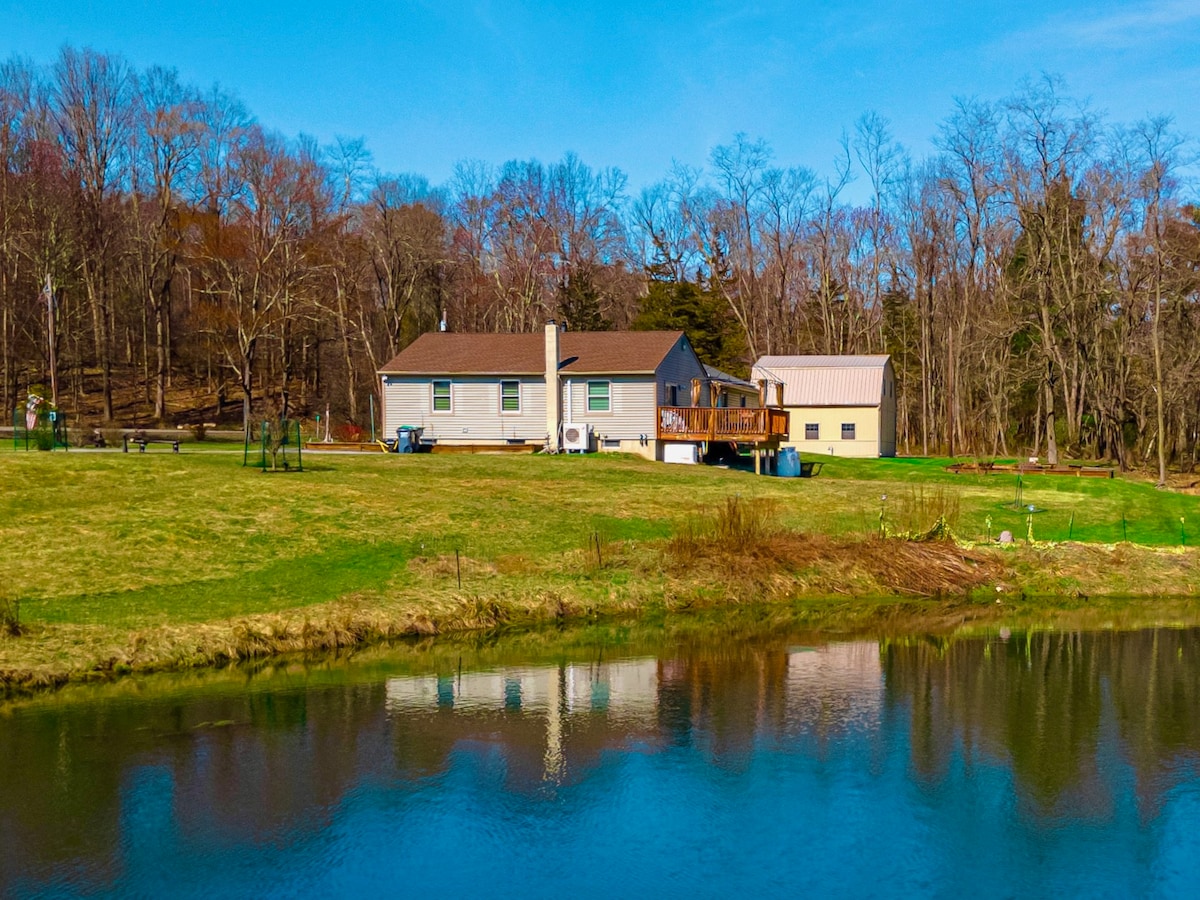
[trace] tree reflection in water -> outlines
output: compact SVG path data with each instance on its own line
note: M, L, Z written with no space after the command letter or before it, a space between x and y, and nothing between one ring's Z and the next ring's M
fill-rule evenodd
M776 630L735 640L720 635L562 653L551 663L506 659L494 649L484 658L416 672L411 653L395 675L380 661L369 679L320 685L291 674L186 691L156 690L153 678L138 682L138 690L11 703L0 721L0 892L153 888L139 873L143 853L219 854L222 847L268 855L324 838L354 798L369 795L403 822L408 796L436 796L441 780L474 770L526 816L566 803L617 759L670 759L699 779L742 780L748 795L765 764L797 816L814 791L835 785L832 776L801 782L795 772L820 773L851 765L876 793L908 790L887 773L897 752L906 759L911 787L935 798L942 787L991 783L978 772L1001 773L1002 790L986 802L1044 827L1112 822L1123 803L1135 803L1139 823L1152 823L1179 786L1194 783L1200 750L1200 629L1153 629L1130 632L1031 632L950 639L919 636L842 643Z

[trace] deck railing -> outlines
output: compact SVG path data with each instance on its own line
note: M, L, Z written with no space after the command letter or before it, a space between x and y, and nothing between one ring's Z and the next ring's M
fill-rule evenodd
M659 407L657 436L658 440L679 441L709 441L764 442L786 437L788 432L788 412L779 408Z

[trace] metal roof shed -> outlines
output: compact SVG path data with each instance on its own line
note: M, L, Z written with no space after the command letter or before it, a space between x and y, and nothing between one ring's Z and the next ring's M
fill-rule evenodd
M896 450L896 413L894 372L889 355L827 356L762 356L754 366L752 378L781 382L783 386L783 404L790 414L790 432L784 446L793 446L804 452L859 457L895 456Z

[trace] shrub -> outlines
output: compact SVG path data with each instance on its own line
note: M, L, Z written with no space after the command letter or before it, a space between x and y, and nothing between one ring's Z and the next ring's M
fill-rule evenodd
M53 449L54 443L54 434L48 422L44 424L39 422L38 426L30 432L33 445L40 451L49 451Z
M668 544L668 554L678 564L687 564L701 558L754 556L762 552L766 541L778 532L776 503L761 499L747 501L736 495L725 498L725 502L709 513L690 519Z
M936 538L952 531L958 527L960 503L960 493L942 484L910 487L908 491L890 498L884 510L884 529L889 534L914 538Z
M0 632L12 636L19 636L22 632L20 621L20 599L0 597Z
M362 442L365 438L366 432L362 427L349 423L336 425L332 430L332 436L335 441L342 442Z

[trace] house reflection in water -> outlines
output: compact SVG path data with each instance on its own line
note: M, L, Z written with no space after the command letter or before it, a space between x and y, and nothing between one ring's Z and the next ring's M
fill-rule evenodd
M594 760L603 750L654 737L657 724L659 661L651 658L533 668L505 668L498 671L392 678L386 682L386 707L401 729L408 720L422 720L423 737L439 744L438 737L458 742L484 741L504 743L511 774L518 782L532 776L531 755L537 749L541 781L562 782L568 775L567 759L582 766ZM429 722L428 713L454 712L450 721Z
M884 678L878 643L873 640L832 644L791 650L788 655L787 685L786 690L789 719L802 728L824 734L866 729L874 730L879 727L884 701Z
M454 749L491 747L503 753L510 785L533 781L558 783L580 777L605 750L637 746L649 751L690 744L697 738L705 755L725 768L741 769L761 737L781 740L806 733L821 739L878 728L883 704L883 678L877 642L859 642L731 654L727 657L687 654L660 660L651 658L533 668L506 668L483 672L390 678L386 685L386 703L402 745L397 747L399 767L417 777L444 769Z

